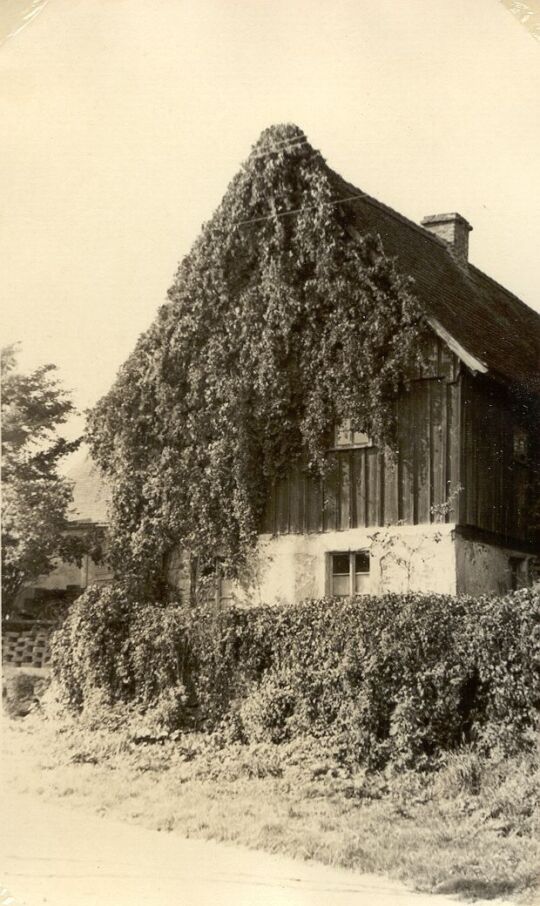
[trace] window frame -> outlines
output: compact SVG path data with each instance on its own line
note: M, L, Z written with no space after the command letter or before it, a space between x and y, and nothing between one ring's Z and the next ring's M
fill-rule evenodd
M367 595L371 593L371 589L364 591L356 591L356 579L357 575L363 575L371 578L371 556L369 548L357 548L359 549L338 550L334 550L327 552L326 559L326 582L327 594L332 597L347 598L351 598L363 595ZM338 556L348 556L349 564L349 588L347 594L339 594L334 591L334 576L344 576L346 573L334 573L334 557ZM356 556L360 554L367 555L368 563L368 569L360 572L356 572Z
M332 446L328 449L335 451L357 449L364 449L373 447L373 442L371 437L365 432L354 430L351 425L351 419L345 419L340 423L334 425L332 437ZM349 436L349 443L338 443L339 435L347 432ZM362 440L354 440L357 435L361 435Z
M224 567L224 557L220 555L214 555L206 565L205 569L201 571L200 560L197 558L191 569L191 578L192 588L197 592L200 588L201 580L208 582L208 602L213 601L217 607L226 606L234 602L234 593L232 588L226 591L226 583L230 583L231 579L225 574Z

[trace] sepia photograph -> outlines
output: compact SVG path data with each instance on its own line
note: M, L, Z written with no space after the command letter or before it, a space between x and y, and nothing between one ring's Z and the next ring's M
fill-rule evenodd
M1 518L1 605L0 906L457 906L532 906L540 903L540 0L0 0Z

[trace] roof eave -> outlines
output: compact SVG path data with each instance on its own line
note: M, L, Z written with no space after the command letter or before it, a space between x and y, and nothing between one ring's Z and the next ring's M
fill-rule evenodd
M429 325L439 337L462 362L474 373L482 373L484 374L488 372L488 368L486 364L463 347L440 323L437 319L428 316L427 320Z

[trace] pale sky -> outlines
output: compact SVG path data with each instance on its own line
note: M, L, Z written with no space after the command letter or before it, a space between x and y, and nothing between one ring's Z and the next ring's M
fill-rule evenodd
M53 361L80 408L89 406L108 389L118 369L164 300L178 263L219 202L229 182L264 127L276 122L295 121L343 177L419 223L423 215L458 210L472 223L470 260L540 311L540 42L497 0L0 0L0 34L15 33L0 46L0 167L3 342L22 340L24 368ZM31 9L37 14L23 22L21 13Z

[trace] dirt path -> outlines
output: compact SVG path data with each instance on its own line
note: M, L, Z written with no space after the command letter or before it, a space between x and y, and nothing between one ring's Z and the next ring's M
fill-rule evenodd
M121 823L46 803L33 797L6 791L2 797L2 819L0 833L0 903L12 906L101 906L105 903L120 906L216 906L337 906L448 906L457 902L445 897L414 894L396 883L368 875L362 875L216 843L187 839Z

